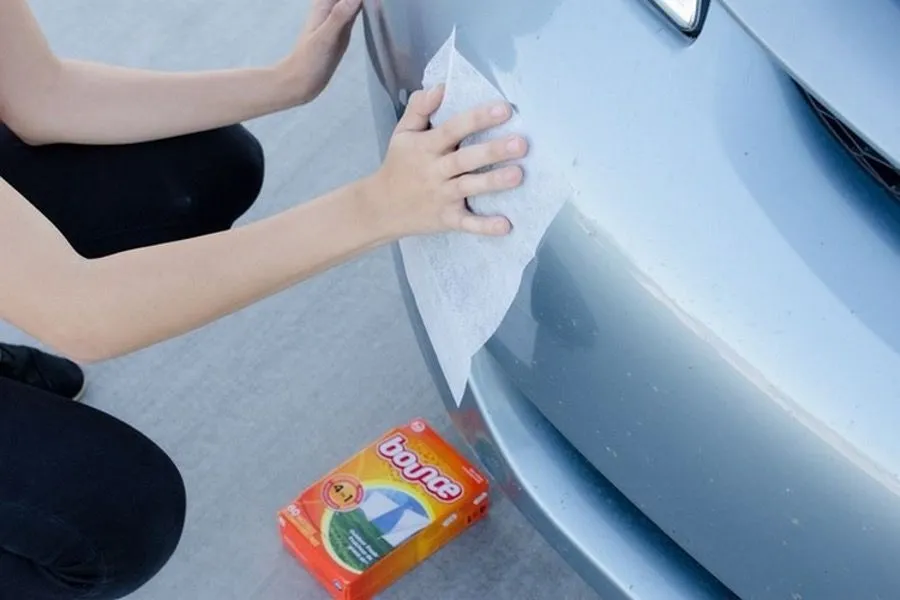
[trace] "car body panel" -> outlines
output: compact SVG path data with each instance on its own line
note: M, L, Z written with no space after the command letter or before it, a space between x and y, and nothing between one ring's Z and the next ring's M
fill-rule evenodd
M780 0L722 0L724 4L744 27L773 56L780 66L811 90L834 112L853 125L857 132L883 154L900 164L900 120L897 107L900 96L900 69L889 67L900 54L900 37L897 33L897 25L900 21L900 4L895 0L867 0L863 2L848 2L844 0L786 1Z
M494 476L515 478L517 488L531 489L543 473L508 467L522 447L496 438L511 425L485 407L525 399L538 409L529 418L537 438L550 425L593 466L595 480L609 484L712 576L743 598L900 598L900 572L892 567L900 551L900 401L900 321L893 312L900 289L900 210L823 129L782 65L772 29L742 1L712 2L702 34L693 42L680 36L639 0L572 0L493 3L396 0L366 3L377 120L384 144L404 90L418 89L423 67L456 25L459 50L517 104L533 142L553 146L578 193L551 226L504 323L476 361L466 403L447 407L469 440L494 439L480 453ZM605 584L635 578L641 570L613 573L551 523L568 519L567 508L517 504L564 554L598 590L616 589L626 598L660 597ZM825 92L811 91L869 127L868 136L893 152L892 121L879 139L876 124L888 121L877 93L869 103L824 84ZM647 543L676 565L685 565L671 548ZM806 68L809 82L825 80ZM572 478L592 479L576 468Z

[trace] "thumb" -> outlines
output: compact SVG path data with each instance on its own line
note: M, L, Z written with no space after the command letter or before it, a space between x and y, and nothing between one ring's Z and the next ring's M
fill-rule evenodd
M424 131L428 128L431 116L441 105L444 95L444 86L440 85L428 91L420 90L413 93L406 109L395 129L396 132Z

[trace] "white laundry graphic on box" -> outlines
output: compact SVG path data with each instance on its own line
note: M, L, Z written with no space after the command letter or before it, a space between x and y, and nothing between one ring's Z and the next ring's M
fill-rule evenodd
M395 502L382 493L378 492L366 493L364 500L359 507L364 513L367 519L371 522L401 507Z
M398 546L431 524L429 519L411 510L404 510L404 512L394 528L389 532L382 535L383 539L394 547Z

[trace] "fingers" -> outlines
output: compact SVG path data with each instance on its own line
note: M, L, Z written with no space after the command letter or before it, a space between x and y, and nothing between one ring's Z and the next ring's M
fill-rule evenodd
M524 157L528 149L528 145L525 139L519 136L514 135L502 139L463 148L446 156L442 159L440 168L443 175L448 178L452 178L462 174L471 172L503 162Z
M454 197L460 199L512 189L521 185L524 175L522 169L517 166L508 166L486 173L464 175L453 180L448 184L453 186L452 193ZM504 236L510 233L512 227L510 221L505 216L482 216L474 214L466 206L463 202L456 217L455 229L468 233L485 236Z
M452 180L447 184L450 188L451 195L456 198L466 198L509 190L518 187L523 181L523 170L517 166L508 166L485 173L477 174L467 174Z
M341 29L353 21L359 12L362 6L362 0L336 0L333 4L330 14L327 21L327 25L336 29Z
M510 119L513 114L509 103L495 103L458 114L439 127L435 129L434 134L442 148L446 150L457 147L464 139L476 133L501 125Z
M511 232L511 224L507 218L500 216L479 216L465 211L460 217L456 227L457 230L467 233L485 236L504 236Z
M441 85L426 92L421 90L415 92L411 96L407 107L396 128L396 132L402 132L423 131L427 129L429 125L431 116L440 106L443 99L444 91L444 87Z
M444 100L444 85L431 90L414 92L395 130L395 134L421 133L417 135L403 135L401 139L395 138L383 167L386 173L393 173L400 190L399 196L406 197L414 205L416 201L425 203L420 207L424 224L410 229L417 232L432 232L451 229L478 235L501 236L508 234L513 226L505 216L477 216L466 208L464 199L514 189L523 183L524 174L520 166L510 165L489 169L504 162L524 157L528 150L528 143L523 137L515 135L458 149L460 142L476 133L503 124L512 116L512 108L507 102L485 106L457 115L432 131L428 131L431 118Z

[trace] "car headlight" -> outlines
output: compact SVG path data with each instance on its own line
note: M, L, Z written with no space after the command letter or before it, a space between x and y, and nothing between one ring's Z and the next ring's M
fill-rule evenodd
M683 32L689 35L696 36L701 29L706 7L708 0L650 0Z

